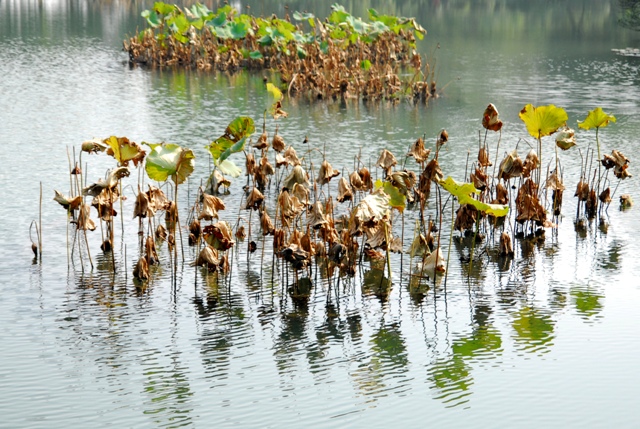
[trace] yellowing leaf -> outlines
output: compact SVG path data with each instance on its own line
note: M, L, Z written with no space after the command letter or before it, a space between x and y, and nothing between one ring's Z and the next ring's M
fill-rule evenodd
M144 159L145 153L137 143L131 141L126 137L121 137L111 136L103 141L110 146L107 153L116 159L120 165L127 166L129 161L133 161L134 165L137 166Z
M553 105L535 107L531 104L527 104L521 111L519 115L520 119L524 122L530 135L536 139L553 134L567 121L568 117L566 111Z
M389 205L402 213L406 206L406 197L401 193L399 189L393 186L392 183L387 181L383 182L382 180L378 179L374 185L376 190L381 188L384 192L389 198Z
M218 164L217 165L218 169L224 174L229 175L232 177L236 178L240 176L242 172L242 170L238 167L231 161L227 159Z
M194 170L194 162L195 156L191 150L183 148L176 144L170 144L165 143L161 144L147 144L153 149L147 158L145 169L148 175L152 180L165 181L170 177L177 185L183 183L186 179Z
M606 127L610 122L616 122L616 118L612 115L608 114L603 111L601 107L599 107L587 113L589 114L587 116L583 122L578 121L578 126L583 129L588 130L594 128Z
M502 217L507 215L509 209L507 205L497 204L488 204L475 199L470 195L474 194L478 194L481 192L471 183L459 183L457 182L449 176L445 180L441 180L439 183L443 188L453 195L457 197L458 201L461 205L466 204L472 205L477 209L490 215L497 217Z
M267 83L266 88L267 86L267 90L272 97L274 101L278 101L282 100L284 94L280 91L281 90L271 83Z

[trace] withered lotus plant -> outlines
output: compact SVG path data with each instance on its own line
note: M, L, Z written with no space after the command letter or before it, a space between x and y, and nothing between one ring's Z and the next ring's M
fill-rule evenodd
M610 156L605 154L601 162L603 166L607 169L614 168L614 175L620 179L624 179L632 176L628 171L629 159L625 156L619 151L613 150Z
M340 172L332 168L329 162L324 159L321 164L317 178L318 182L321 186L327 184L334 177L339 176Z
M81 206L83 201L82 196L77 196L72 198L64 195L61 192L54 190L55 194L53 200L57 202L66 209L69 214L76 210L78 210Z
M292 146L288 146L284 152L284 157L291 166L297 166L301 165L301 163L294 148Z
M586 203L586 213L588 218L591 219L595 218L597 213L597 205L598 207L597 200L598 202L597 197L596 190L592 188L589 191L588 197Z
M357 171L354 171L354 172L350 174L349 179L350 184L353 190L358 191L365 191L366 189L363 182L361 177L360 176Z
M353 200L353 191L346 178L342 177L339 181L338 186L338 192L337 201L340 202L349 201Z
M449 140L449 135L447 130L446 129L442 129L438 135L437 140L437 146L438 148L442 146L448 142Z
M295 183L292 190L290 191L291 195L296 197L302 204L308 204L309 200L309 191L304 185L297 183Z
M579 202L586 202L589 196L589 185L587 181L583 178L580 178L582 179L578 182L576 190L574 196L578 197Z
M149 265L147 259L143 256L139 258L139 259L134 268L133 274L136 279L141 280L148 280L150 276L149 275Z
M409 153L408 151L407 156L414 157L417 163L422 164L427 160L430 154L431 149L426 149L424 144L424 140L422 138L418 138L411 147Z
M535 222L536 225L543 226L546 220L546 213L538 197L538 185L531 179L527 179L519 189L516 199L516 211L517 213L516 222L523 223L527 221Z
M90 217L90 206L87 204L82 204L80 208L77 223L77 230L87 230L92 231L96 229L95 223Z
M221 251L225 251L231 248L235 243L232 237L231 226L225 221L219 221L214 224L206 226L203 230L203 235L206 242L214 248Z
M138 165L142 163L145 157L146 153L137 143L131 141L126 137L121 137L111 136L103 141L103 142L108 145L107 154L113 156L118 162L119 166L127 166L130 161L137 167Z
M441 181L444 177L443 173L436 158L433 158L427 165L421 174L419 178L419 191L424 195L428 197L430 193L431 185L432 182L437 182Z
M369 171L366 167L361 167L358 171L358 175L359 175L362 181L364 189L361 190L367 191L371 191L373 188L373 183L370 172Z
M479 149L478 156L478 163L481 167L486 167L494 165L490 162L488 152L485 146L483 146Z
M280 214L280 220L284 226L289 227L294 219L302 212L304 205L299 201L297 197L292 195L288 192L287 188L283 188L281 192L278 197L278 211Z
M518 155L516 150L512 150L501 162L499 168L499 178L505 181L509 181L511 178L520 177L523 173L523 163L521 159Z
M264 236L269 235L273 235L275 230L273 222L267 212L263 206L259 212L261 229Z
M204 193L202 195L202 208L198 217L198 220L213 220L214 218L218 219L218 210L225 210L225 205L223 201L219 198L215 196Z
M311 207L311 208L308 212L307 218L308 220L308 225L312 228L317 230L327 224L327 220L324 214L323 205L321 201L316 201Z
M309 182L307 176L307 174L303 168L300 165L296 165L292 170L288 176L284 179L283 183L283 187L289 189L293 189L294 185L297 184L307 187L309 186Z
M523 177L528 178L532 172L540 167L540 161L537 153L532 149L528 153L523 163L523 167L522 171L523 173Z
M158 264L159 260L154 239L150 236L147 236L145 243L145 254L149 265Z
M561 178L560 179L555 171L548 176L546 183L546 188L552 190L552 204L554 216L560 216L561 211L563 192L565 188Z
M254 187L250 192L247 199L245 206L245 210L258 210L262 204L264 200L264 195L258 189Z
M273 138L271 144L273 148L276 152L280 152L284 151L286 146L284 140L282 136L278 134L278 128L276 125L276 130Z
M149 214L149 199L147 194L143 192L138 192L134 206L133 218L139 217L140 218L146 218ZM150 215L153 216L153 211Z
M397 161L395 157L391 152L386 149L384 149L381 153L376 163L376 166L381 167L385 172L385 177L391 174L391 171L394 166L397 165Z
M509 200L508 196L508 192L505 186L500 182L496 185L496 198L492 203L502 204L504 205L508 204Z
M475 170L475 172L470 174L470 182L474 184L475 188L476 188L482 192L487 189L487 174L481 168L477 167Z
M207 268L210 271L216 271L218 266L220 262L219 255L217 250L211 246L205 245L201 250L195 262L195 265Z
M482 121L482 125L485 129L497 132L501 130L503 123L499 118L499 114L497 108L491 102L484 111Z
M255 158L253 153L249 152L247 153L246 154L246 158L245 163L246 171L245 175L250 176L252 176L256 167L256 163Z
M240 241L243 241L246 237L246 231L244 226L242 225L240 225L237 229L235 235L236 239Z
M599 200L604 204L608 204L612 201L611 196L611 192L610 187L608 187L603 191L601 192L599 196Z
M256 143L253 147L260 150L264 150L268 148L269 146L268 138L268 134L265 128L263 128L263 132L258 139Z

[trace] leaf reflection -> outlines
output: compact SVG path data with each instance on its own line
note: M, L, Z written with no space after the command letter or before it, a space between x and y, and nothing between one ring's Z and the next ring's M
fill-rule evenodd
M554 322L550 316L533 307L523 307L516 315L512 323L514 329L516 334L515 341L520 345L523 350L530 352L546 352L548 348L553 344L552 341L554 337Z

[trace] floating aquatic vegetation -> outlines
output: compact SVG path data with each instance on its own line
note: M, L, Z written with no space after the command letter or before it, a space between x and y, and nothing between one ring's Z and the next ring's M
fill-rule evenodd
M335 4L329 17L323 21L311 14L295 12L292 21L288 15L283 19L273 16L263 18L239 13L228 4L213 12L200 3L184 9L171 4L156 1L153 8L142 12L147 28L124 42L124 50L128 52L131 63L162 67L173 66L189 67L204 70L234 71L240 69L270 69L279 71L282 86L288 94L305 94L312 98L338 98L361 97L365 99L383 99L396 100L404 96L423 102L437 95L432 68L416 51L416 39L422 40L427 32L414 19L380 14L369 8L368 21L353 16L342 6ZM269 90L274 93L274 102L269 110L274 118L287 117L276 94L283 92L273 85ZM400 72L399 67L414 69L405 77Z

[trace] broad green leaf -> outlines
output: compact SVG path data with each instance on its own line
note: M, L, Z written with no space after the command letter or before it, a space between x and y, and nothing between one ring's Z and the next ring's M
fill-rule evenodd
M243 151L246 143L246 137L245 137L240 140L224 151L220 156L218 160L219 163L223 162L224 160L228 158L231 154Z
M252 59L256 60L259 59L263 59L263 56L261 52L256 50L257 51L252 51L249 53L249 57Z
M461 205L466 204L471 204L478 210L496 217L502 217L508 215L509 207L506 205L485 203L475 199L470 195L474 194L478 194L481 192L471 183L459 183L457 182L449 176L446 179L439 182L443 188L453 195L457 197L458 201Z
M307 53L301 46L297 45L296 48L297 55L299 59L303 59L307 57Z
M223 152L224 152L228 149L233 146L235 142L226 136L222 136L217 139L209 144L206 148L208 149L212 156L215 161L219 160Z
M360 66L362 69L366 71L370 69L371 67L371 63L369 60L365 59L366 60L361 61Z
M603 111L601 107L599 107L587 113L589 114L587 116L583 122L578 121L578 126L583 129L587 130L595 128L605 127L611 122L616 122L616 118L612 115L608 114Z
M530 135L536 139L553 134L567 121L568 117L566 111L553 105L535 107L531 104L527 104L521 111L519 115L520 119L524 122Z
M225 131L225 134L231 138L234 143L245 137L249 136L255 132L255 128L253 119L249 117L242 116L234 119L228 126Z
M325 40L323 40L320 44L320 49L323 54L327 54L329 49L329 45L327 41Z
M152 27L154 28L158 27L161 23L161 21L157 14L155 10L144 10L141 14L142 17L146 19L147 23Z
M278 101L282 100L283 96L283 94L281 90L271 83L270 82L266 85L268 93L272 96L273 100Z
M224 174L228 175L235 178L240 176L242 172L242 170L235 165L232 161L228 160L225 160L217 164L218 169Z
M359 18L354 18L353 16L349 16L346 20L348 24L352 27L355 32L359 34L363 34L367 33L368 29L369 29L370 25L366 23Z
M220 12L215 18L210 21L210 25L211 25L215 27L220 27L226 24L227 20L227 14L224 12Z
M401 212L406 208L406 196L401 193L400 190L392 185L391 182L383 181L379 179L374 183L375 189L383 188L382 189L389 198L389 205L394 208Z
M191 150L183 148L176 144L170 144L164 143L162 144L148 144L152 149L147 158L145 169L149 178L160 182L165 181L170 177L176 185L183 183L186 179L194 170L194 162L195 156Z
M175 5L162 2L155 2L154 5L154 9L157 13L165 15L168 15L175 11L176 11L177 7Z
M230 31L232 38L238 40L242 39L246 37L248 33L250 28L248 24L244 22L235 22L235 21L230 24Z

